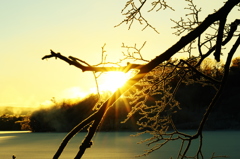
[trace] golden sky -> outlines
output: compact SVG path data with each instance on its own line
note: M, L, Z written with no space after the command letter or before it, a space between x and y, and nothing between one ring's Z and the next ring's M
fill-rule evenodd
M174 12L170 10L146 14L149 22L159 30L160 34L158 34L148 27L145 31L141 31L142 26L134 23L132 29L128 31L128 26L124 24L116 28L113 28L125 18L121 15L121 10L124 6L124 1L103 0L99 1L93 0L86 1L74 0L69 1L57 0L43 0L39 1L27 0L13 0L11 1L0 1L0 88L0 106L11 106L36 107L45 101L53 97L60 98L67 98L72 91L77 90L83 96L91 91L95 87L94 80L91 72L83 73L78 69L71 66L60 60L50 59L42 61L41 59L44 55L49 54L50 49L67 56L71 55L79 58L91 64L95 64L100 62L101 54L101 47L106 43L105 49L107 52L109 60L116 60L121 57L123 49L121 49L122 41L127 45L134 45L141 46L146 40L147 42L142 52L143 56L148 60L152 59L180 39L171 33L174 31L169 29L173 26L170 17L177 20L187 12L181 9L186 2L181 0L170 3L176 11ZM195 0L203 8L203 17L209 13L213 13L213 9L217 9L222 5L222 1L216 0Z

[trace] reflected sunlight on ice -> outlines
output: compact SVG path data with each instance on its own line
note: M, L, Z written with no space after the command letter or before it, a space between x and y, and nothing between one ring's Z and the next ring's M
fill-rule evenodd
M18 132L20 133L12 132L0 132L0 159L6 159L11 158L12 154L16 155L17 159L45 159L52 158L62 140L67 133L40 133ZM131 137L128 135L135 134L134 132L98 132L93 139L94 143L92 147L86 150L86 154L84 154L83 159L90 159L94 158L103 159L134 159L136 155L142 154L144 150L150 148L143 144L135 144L139 141L149 137L149 133L139 137ZM208 159L214 151L216 155L226 155L231 157L229 158L240 158L239 149L240 145L239 141L240 131L205 131L203 141L204 139L203 152ZM156 159L163 158L163 159L172 157L175 158L174 154L178 152L179 148L179 144L176 144L176 142L171 142L161 149L161 150L154 152L150 155L142 158L147 159ZM69 143L62 154L61 159L65 159L74 158L82 141L86 133L78 133ZM191 150L191 154L194 151L196 150Z

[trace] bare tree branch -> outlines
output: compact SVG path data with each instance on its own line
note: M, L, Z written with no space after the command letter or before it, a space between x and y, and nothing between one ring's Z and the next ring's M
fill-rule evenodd
M101 72L118 71L125 72L125 73L132 69L142 69L140 68L144 65L137 64L133 64L129 63L128 64L127 66L119 67L98 67L92 66L88 64L86 62L77 58L70 56L68 58L64 56L59 53L55 53L55 52L51 50L51 54L49 55L45 55L42 59L42 60L54 57L57 59L58 58L66 62L70 65L72 65L82 70L83 72L88 71ZM80 63L84 63L85 65L82 64ZM86 64L88 65L86 66L85 66Z
M94 113L83 121L72 130L66 137L60 146L54 157L56 159L60 156L64 148L72 137L84 127L91 124L90 128L89 128L87 137L85 138L75 159L79 159L84 154L85 150L91 146L91 140L95 133L99 125L102 121L107 111L119 98L122 94L128 90L135 84L139 81L148 73L165 61L169 60L172 56L178 52L184 47L200 36L204 31L217 21L221 21L222 17L227 17L227 16L234 6L238 4L240 0L228 0L223 7L216 12L210 15L200 24L193 30L183 37L175 44L167 50L145 65L139 65L131 64L124 67L104 67L84 66L85 62L79 59L72 57L67 58L59 53L56 53L51 50L51 54L43 57L42 59L45 59L53 57L62 59L64 61L79 68L83 71L93 71L97 72L116 71L121 71L126 72L131 69L139 69L138 73L128 81L124 87L120 88ZM178 137L172 137L172 134L165 134L164 132L168 129L168 125L162 125L162 134L160 134L160 139L154 140L153 139L153 143L163 139L163 135L169 136L167 141L175 140L180 138L184 141L188 141L187 148L183 151L181 158L184 158L187 152L192 140L197 138L202 135L202 130L205 123L212 109L220 95L227 77L229 69L231 59L233 55L240 43L240 35L231 50L228 57L227 61L225 65L225 71L224 76L222 81L223 83L220 88L218 92L206 111L206 112L196 134L192 136L186 135L177 131ZM164 144L160 144L160 147L154 147L156 150L166 143L162 143ZM130 13L130 15L132 14L133 18L137 12ZM139 1L143 4L146 1ZM166 87L164 91L170 88ZM198 154L201 154L201 151L199 150ZM142 6L141 7L136 10L140 10ZM167 97L164 102L166 103Z
M220 58L222 43L224 31L224 27L226 23L226 17L222 17L222 19L220 21L218 32L218 34L216 44L216 49L214 54L216 61L220 62L218 61L220 61Z

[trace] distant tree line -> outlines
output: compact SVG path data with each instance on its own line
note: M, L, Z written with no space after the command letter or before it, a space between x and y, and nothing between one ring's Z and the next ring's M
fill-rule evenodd
M25 115L16 115L4 114L0 116L0 131L9 131L26 130L30 130L30 128L28 124L28 119L29 117Z
M93 94L92 94L84 99L74 102L70 100L56 101L53 97L52 101L54 106L47 108L42 108L33 112L30 116L24 115L15 115L10 111L0 116L0 130L30 130L34 132L68 132L76 125L92 113L95 105L98 101L98 96ZM221 98L217 104L206 124L205 129L208 130L231 129L240 129L240 109L239 105L240 89L239 80L240 82L240 57L233 59L228 79L227 86L224 91ZM180 129L197 129L199 123L207 105L211 100L215 92L214 86L201 83L195 83L191 84L181 84L179 90L176 95L176 99L180 104L180 110L172 116L176 126ZM131 108L129 105L129 99L122 97L116 103L116 107L111 107L100 128L100 131L139 131L136 122L141 115L136 114L132 116L130 120L123 124L121 123L126 117ZM199 69L210 77L217 77L221 78L223 70L221 64L217 67L212 65L210 60L209 62L202 65ZM172 79L171 85L175 85L176 79ZM195 74L190 78L198 78ZM160 98L158 95L154 98ZM151 100L146 103L151 103ZM141 87L137 85L134 87Z

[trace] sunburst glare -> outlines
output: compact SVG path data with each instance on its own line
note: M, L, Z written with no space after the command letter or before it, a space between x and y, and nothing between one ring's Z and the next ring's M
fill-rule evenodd
M127 73L121 72L108 72L106 73L105 73L99 82L99 85L100 91L109 91L114 92L119 88L123 86L130 77L131 79L132 74L131 72Z

